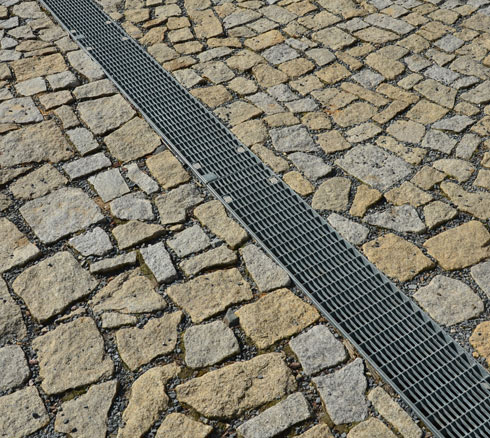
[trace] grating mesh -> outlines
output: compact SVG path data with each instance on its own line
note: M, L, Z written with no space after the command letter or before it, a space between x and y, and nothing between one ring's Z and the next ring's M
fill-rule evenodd
M397 391L429 427L437 438L490 438L490 375L434 322L334 230L312 209L233 136L219 120L192 96L136 42L132 39L91 0L41 0L82 47L96 60L124 94L160 134L168 145L194 172L198 177L279 264L286 269L298 287L310 297L326 318L350 340L370 363Z

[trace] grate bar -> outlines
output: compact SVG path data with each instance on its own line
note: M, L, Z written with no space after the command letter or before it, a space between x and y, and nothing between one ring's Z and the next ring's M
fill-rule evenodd
M160 135L168 146L196 175L258 242L289 274L298 287L311 299L325 317L352 342L361 354L400 395L438 438L488 438L490 434L490 374L361 254L345 240L319 215L231 134L221 122L188 92L92 0L39 0L99 65ZM224 197L232 200L224 203Z

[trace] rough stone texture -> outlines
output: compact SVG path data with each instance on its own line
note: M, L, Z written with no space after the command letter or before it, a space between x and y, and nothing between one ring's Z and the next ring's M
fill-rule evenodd
M187 329L184 336L185 354L185 361L187 365L192 368L201 368L218 363L225 359L238 353L240 349L238 342L233 333L233 331L220 321L214 321L214 322L191 327Z
M406 204L410 204L414 207L418 207L425 204L429 202L434 198L429 194L423 191L410 182L406 181L398 187L392 189L384 195L387 200L392 203L399 206Z
M117 389L117 381L113 380L107 382L92 386L86 393L75 399L63 403L59 412L57 413L54 427L57 432L65 433L74 438L82 438L88 436L92 438L105 438L107 429L107 416Z
M110 169L100 173L88 179L89 183L92 184L97 193L101 198L103 202L108 202L118 197L130 192L130 190L120 173L119 169Z
M424 245L430 255L436 259L443 269L450 270L461 269L475 264L489 257L490 253L490 248L488 245L490 241L490 234L483 224L477 221L471 221L455 228L450 229L439 234L427 240Z
M215 200L206 203L194 209L194 216L205 226L212 232L222 239L233 249L235 249L248 239L247 233L234 221L227 216L225 208L219 201Z
M45 195L54 189L66 184L67 179L50 164L45 164L45 165L37 169L25 176L20 178L9 186L13 195L17 198L29 200Z
M315 187L305 178L299 172L295 171L287 172L283 177L283 181L293 189L297 193L302 196L307 196L314 192Z
M319 314L316 309L299 298L287 289L280 289L264 296L257 301L253 303L245 305L235 312L239 318L240 324L247 336L251 338L258 348L263 349L272 345L279 340L294 335L313 323L319 318Z
M414 297L423 308L439 323L450 326L475 317L481 314L484 309L484 305L481 299L473 292L471 288L461 281L441 275L437 275L427 286L421 288L415 293Z
M362 146L356 146L345 154L343 158L336 160L335 164L339 166L347 172L367 184L379 190L384 191L407 176L411 171L410 167L406 162L399 158L393 156L378 147L369 144Z
M172 239L167 240L167 245L180 257L184 257L190 254L198 252L208 248L212 244L208 236L207 236L199 225L195 225L174 235Z
M155 150L160 144L160 138L153 130L146 121L138 117L137 116L103 139L112 155L117 159L123 162L134 160L149 154Z
M304 433L300 435L298 435L298 438L333 438L333 436L330 430L327 425L323 424L318 424L310 429Z
M368 228L342 216L335 213L333 213L328 216L327 220L332 227L335 228L338 233L352 244L355 245L359 245L363 243L366 239L369 233L369 229Z
M330 210L338 212L342 212L346 210L348 206L351 183L349 179L341 177L333 177L322 183L315 193L312 200L312 207L317 210Z
M333 422L337 425L361 421L367 418L368 412L368 406L364 395L367 387L367 382L364 373L364 365L362 360L358 358L353 362L332 374L313 378L313 381L317 387L326 409Z
M212 427L191 419L187 416L179 413L172 413L167 415L159 428L155 437L158 438L180 438L184 437L189 438L207 438L213 429Z
M226 419L235 417L250 409L259 407L291 392L296 389L296 382L291 372L284 361L283 355L279 353L270 353L257 356L249 361L239 362L216 370L177 386L176 391L178 400L190 406L208 418L222 418Z
M67 55L68 60L71 66L75 69L81 74L91 81L102 79L105 75L103 71L88 55L88 54L81 50L69 52Z
M142 192L133 192L116 199L110 203L110 208L112 215L120 219L127 220L154 220L154 215L152 205L151 203Z
M8 345L0 349L0 368L2 372L0 375L0 391L5 391L20 385L26 381L30 374L30 371L26 361L24 353L20 346L16 345Z
M237 430L244 438L272 438L296 424L306 420L311 416L308 402L302 393L297 392L290 395L284 400L242 424Z
M480 288L490 297L490 261L486 261L488 262L483 262L477 265L472 267L470 271L473 278Z
M354 216L363 217L369 207L377 202L382 198L382 194L377 190L369 187L365 185L360 185L357 190L349 213Z
M69 234L82 230L88 226L102 220L103 216L98 207L81 189L68 187L59 189L46 196L30 201L23 205L19 210L26 221L40 240L46 243L52 243Z
M136 114L132 108L122 96L118 95L80 102L78 105L78 110L81 118L88 126L95 135L102 135L119 127L132 118Z
M46 334L34 339L32 345L38 356L40 369L39 374L42 380L41 387L48 394L54 394L63 392L69 389L75 388L93 383L102 378L111 377L114 367L112 361L104 352L104 342L93 320L87 317L83 317L62 325Z
M0 339L4 342L20 340L26 336L27 332L22 316L20 308L9 294L7 285L4 280L0 278Z
M49 417L45 407L35 387L30 387L5 396L0 397L0 436L11 438L23 438L35 432L49 423Z
M259 291L264 292L268 292L275 289L287 286L291 283L288 274L268 257L265 253L256 246L251 244L240 250L242 256L248 271L258 287Z
M53 54L46 56L38 57L36 56L15 61L10 64L15 74L17 81L22 81L41 76L46 76L67 70L67 67L61 54Z
M235 264L238 259L236 253L225 246L227 245L223 245L214 249L213 249L184 261L180 265L181 268L187 276L194 275L208 269L221 268Z
M443 182L441 185L441 189L444 194L448 196L451 201L457 206L459 210L467 212L478 218L483 220L490 219L490 193L484 192L470 192L466 191L457 184L449 182Z
M68 137L75 147L79 153L83 156L99 149L99 143L95 139L93 135L90 131L85 128L76 128L67 132Z
M21 266L36 258L40 255L40 252L36 245L30 242L28 238L22 234L14 224L5 218L0 218L0 274L14 267Z
M42 115L39 111L30 97L26 97L22 98L16 98L0 103L0 123L16 123L23 124L37 122L41 122L43 119Z
M379 420L375 418L371 418L357 425L348 433L347 438L370 438L374 437L379 438L395 438L395 436L386 425Z
M440 201L435 201L425 206L423 210L426 224L429 229L435 228L437 226L452 219L457 216L457 210L445 203Z
M135 251L126 254L122 254L111 258L105 259L98 262L92 263L90 266L90 272L96 274L105 273L113 271L137 264L137 256Z
M85 270L79 264L69 252L59 252L53 256L27 269L19 275L13 283L13 291L23 299L32 315L37 321L45 321L64 310L72 303L87 295L97 286L98 282Z
M7 167L25 163L48 161L55 163L72 157L73 153L68 143L53 120L40 123L10 132L2 136L0 140L0 165Z
M362 249L368 259L387 275L399 281L408 281L415 277L417 274L434 266L433 262L422 253L416 246L400 237L393 234L389 233L363 245Z
M178 160L174 157L170 151L167 150L152 156L145 161L151 173L164 189L168 189L189 181L190 177Z
M101 152L93 155L89 155L85 157L76 160L63 165L63 169L68 175L72 180L88 175L97 171L111 166L111 162L109 158L105 154Z
M251 299L253 295L249 285L243 278L238 270L234 268L202 275L185 283L170 286L166 291L169 297L189 314L193 322L199 323L212 316L223 311L232 304L239 303Z
M334 336L326 326L319 325L298 336L290 341L289 345L298 358L306 374L311 375L323 370L323 369L333 367L344 361L347 357L343 344L338 340Z
M307 154L300 152L296 152L289 155L288 157L299 170L309 179L315 181L320 178L327 175L332 171L332 167L327 164L320 158L313 155Z
M487 360L487 363L490 367L490 321L485 321L477 326L474 331L469 340L470 343L476 351L477 354L483 357Z
M464 182L468 180L474 172L475 168L468 162L464 160L454 159L441 159L433 162L433 167L440 171L444 172L445 174L458 180L459 183Z
M94 255L101 256L111 251L113 247L108 235L102 228L98 227L83 234L78 235L72 238L67 242L77 251L84 256Z
M158 283L168 283L174 280L178 276L169 254L165 248L163 241L154 245L150 245L145 248L139 249L144 262L153 274Z
M392 230L403 233L411 232L418 233L425 231L426 227L418 215L417 211L412 206L406 205L391 207L386 210L369 214L364 217L363 221L369 224L379 227Z
M134 183L143 191L147 194L151 194L159 190L159 185L150 177L146 173L139 169L138 165L136 163L132 163L124 167L127 171L127 177Z
M157 224L149 224L135 220L133 220L123 224L119 225L112 230L112 232L117 242L120 249L126 249L157 237L165 233L165 231L163 227Z
M297 151L306 152L312 152L318 149L305 127L299 125L289 127L279 128L270 130L270 134L273 146L280 152L293 152Z
M202 196L195 185L191 184L186 184L178 187L163 195L156 198L155 203L158 209L160 216L160 222L165 225L184 222L186 218L186 210L202 202L204 198Z
M376 387L369 392L368 397L376 410L401 433L404 438L422 438L422 431L412 419L390 396L385 390L380 387Z
M170 401L165 391L165 386L169 380L177 376L181 368L174 363L171 364L152 368L144 373L134 381L130 392L128 405L124 411L122 416L123 426L118 430L117 438L140 438L150 429L153 424L159 417L160 413L168 407Z

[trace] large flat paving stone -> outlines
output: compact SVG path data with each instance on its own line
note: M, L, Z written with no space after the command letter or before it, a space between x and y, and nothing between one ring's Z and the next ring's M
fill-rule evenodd
M46 56L36 56L18 60L13 62L10 64L16 76L18 82L41 76L47 76L53 74L62 72L68 69L68 68L61 54L53 54Z
M0 103L0 123L16 123L23 124L37 122L41 122L43 118L31 97L23 97L21 98L16 98Z
M30 242L28 238L18 230L16 226L6 218L0 218L0 274L14 267L21 266L34 259L40 255L40 251L37 246Z
M28 202L22 206L19 210L22 215L37 236L45 243L52 243L72 233L82 230L91 225L100 221L104 218L98 206L81 189L65 187L55 191L48 195Z
M167 415L159 428L155 437L158 438L180 438L184 437L193 438L207 438L213 430L213 427L194 420L180 413L172 413Z

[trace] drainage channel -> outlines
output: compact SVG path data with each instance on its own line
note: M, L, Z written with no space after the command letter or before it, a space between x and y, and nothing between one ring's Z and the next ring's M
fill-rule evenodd
M190 94L92 0L40 0L75 40L103 69L107 75L161 136L170 149L182 160L270 255L287 271L297 286L310 298L325 317L347 338L386 381L391 385L438 438L490 438L490 374L482 367L438 325L406 296L356 249L346 241L319 215L231 134L219 120Z

